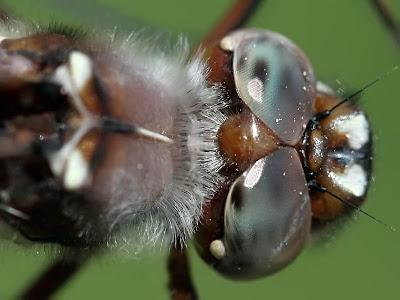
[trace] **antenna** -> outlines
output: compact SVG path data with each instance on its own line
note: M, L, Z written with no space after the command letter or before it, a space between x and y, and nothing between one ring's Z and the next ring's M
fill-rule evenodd
M366 85L360 89L342 100L337 104L329 110L325 110L313 116L312 121L315 123L329 116L332 112L333 111L344 103L348 101L361 93L365 90L388 76L397 70L398 70L398 66L395 66L393 69L387 72L371 82Z
M338 200L355 209L374 220L374 221L378 222L394 231L396 231L396 229L380 220L377 218L371 215L357 206L353 204L348 201L341 198L331 192L324 186L320 184L314 179L308 182L309 189L310 188L311 188L321 192L326 193L330 195Z

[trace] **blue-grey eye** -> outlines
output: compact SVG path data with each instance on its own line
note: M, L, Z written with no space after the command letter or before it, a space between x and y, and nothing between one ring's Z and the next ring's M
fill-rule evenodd
M231 186L225 206L224 225L224 234L222 239L213 241L210 246L210 252L220 260L214 267L220 272L227 276L239 279L250 279L265 276L281 269L292 261L301 250L309 234L311 223L311 207L307 185L302 166L295 149L285 147L278 150L266 157L259 160L239 177Z
M276 133L288 145L295 145L302 135L306 126L312 115L316 92L316 83L312 66L309 60L297 45L281 34L265 30L249 29L235 32L221 40L221 47L226 50L233 51L233 65L234 79L237 91L243 101L255 115Z

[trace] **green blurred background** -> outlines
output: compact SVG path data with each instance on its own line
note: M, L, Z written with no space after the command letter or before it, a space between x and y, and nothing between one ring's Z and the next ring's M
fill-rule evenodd
M201 299L336 299L355 297L359 299L398 299L400 291L400 233L392 231L362 215L358 215L357 220L322 245L308 246L301 256L285 270L268 278L252 282L235 282L224 279L201 262L194 251L189 251L193 263L192 271ZM331 82L338 80L355 89L364 85L400 63L400 53L366 0L315 1L311 0L269 0L264 3L248 26L267 28L283 33L298 43L309 56L316 70L318 77ZM68 23L93 23L112 30L116 25L122 30L132 30L144 26L169 32L186 34L192 42L198 41L230 4L231 0L173 1L158 0L140 1L118 0L79 1L23 0L2 0L5 4L17 14L32 20L50 21L61 18ZM400 199L399 195L400 141L400 70L364 92L362 104L370 116L374 132L376 158L374 166L373 181L365 208L369 212L400 230ZM169 299L166 288L165 253L156 252L155 256L143 254L132 259L123 259L111 253L90 262L56 295L55 299ZM15 246L7 241L0 243L0 299L8 299L29 282L51 259L52 255ZM400 19L400 1L391 0L392 8Z

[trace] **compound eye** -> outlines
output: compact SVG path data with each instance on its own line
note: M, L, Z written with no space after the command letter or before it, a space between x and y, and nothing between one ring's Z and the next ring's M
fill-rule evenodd
M274 32L263 30L239 30L224 38L221 42L221 46L224 50L233 51L233 68L235 85L239 95L243 101L259 119L269 127L287 144L294 145L300 138L307 124L311 117L316 95L316 83L312 66L309 60L297 45L284 36Z
M310 232L311 220L311 208L308 190L301 163L295 150L291 148L281 148L268 156L259 160L234 182L230 189L225 207L224 226L224 235L222 240L216 240L210 245L210 249L217 245L224 248L223 255L215 266L217 270L227 276L237 279L252 279L268 275L281 269L292 261L301 250Z

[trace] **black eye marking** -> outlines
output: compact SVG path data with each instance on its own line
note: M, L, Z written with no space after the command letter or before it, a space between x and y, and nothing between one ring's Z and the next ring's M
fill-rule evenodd
M257 60L255 64L253 73L255 77L261 80L264 85L267 85L269 81L266 80L268 76L268 69L269 71L268 65L266 60L258 59ZM265 86L264 87L265 89Z
M239 189L240 186L238 186L232 190L232 196L231 194L232 202L233 207L234 205L235 210L239 211L243 209L244 205L243 199L244 195L243 197L240 187Z

